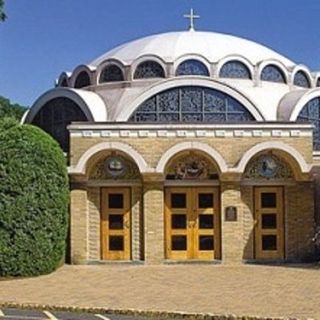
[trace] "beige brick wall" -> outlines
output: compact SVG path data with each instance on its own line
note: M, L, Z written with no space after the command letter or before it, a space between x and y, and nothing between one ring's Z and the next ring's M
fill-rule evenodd
M314 234L314 199L313 201L314 193L314 187L312 183L298 183L293 186L287 186L285 189L285 224L286 228L285 232L286 254L288 260L308 260L314 251L314 245L312 241Z
M87 190L82 187L80 188L76 188L71 190L71 204L70 202L71 217L70 221L71 225L71 259L72 263L77 264L87 263L88 247L88 218L87 195Z
M144 226L145 228L144 233L145 245L144 250L146 263L161 263L164 259L164 199L163 186L161 183L153 182L146 182L144 185L144 192L143 196L144 204Z
M241 186L241 199L243 211L243 247L244 245L243 252L243 259L246 260L254 259L254 203L253 198L254 200L253 187L251 186Z
M88 251L89 249L88 256L89 260L101 260L101 244L100 231L101 227L100 221L101 217L100 210L100 188L96 187L96 188L89 187L88 190L88 202L89 214L89 218Z
M143 237L143 231L142 196L142 187L135 186L131 188L131 198L132 208L131 213L132 229L132 233L131 235L132 239L131 244L132 242L132 260L136 261L143 260L144 256L143 255L143 244L144 246Z
M159 160L165 151L178 143L189 141L195 141L207 144L215 149L220 153L229 166L235 166L241 158L244 152L259 143L266 142L278 142L280 141L294 148L302 154L305 158L306 162L312 162L312 140L308 137L290 137L286 138L282 137L268 137L218 138L198 138L194 139L190 138L163 138L159 137L155 138L132 138L128 137L118 138L81 138L73 137L71 140L71 148L70 161L71 165L76 165L81 155L91 147L102 142L120 142L128 144L142 155L151 167L156 167Z
M222 261L225 263L238 263L242 261L243 249L243 208L241 199L240 186L239 182L222 182L220 187L221 193L221 206L222 222L221 229L222 251ZM237 208L237 221L226 221L225 216L225 209L229 206L233 206Z

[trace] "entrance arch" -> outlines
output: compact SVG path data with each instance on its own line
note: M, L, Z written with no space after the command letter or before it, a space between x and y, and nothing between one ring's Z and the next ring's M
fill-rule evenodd
M165 254L167 259L174 260L212 260L221 258L220 223L220 215L219 170L216 164L208 154L195 150L185 150L173 156L168 161L164 169L165 181L165 210L164 214L165 218Z

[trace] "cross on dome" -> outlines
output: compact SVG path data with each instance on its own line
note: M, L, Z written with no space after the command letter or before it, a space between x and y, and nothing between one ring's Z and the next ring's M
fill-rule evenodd
M189 31L193 31L195 30L194 27L194 19L197 19L201 17L199 15L195 15L192 7L190 10L190 14L186 14L185 13L184 18L186 18L190 19Z

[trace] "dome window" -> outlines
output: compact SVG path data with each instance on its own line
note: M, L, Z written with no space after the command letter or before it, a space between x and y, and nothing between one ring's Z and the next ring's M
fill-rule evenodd
M81 88L85 87L90 86L90 78L87 72L85 71L81 71L83 72L80 72L76 79L75 83L74 88Z
M252 77L249 68L243 63L239 61L233 60L224 64L220 70L219 76L222 78L229 78L248 79L252 79Z
M112 82L120 81L124 81L124 77L121 68L116 65L112 64L104 68L100 76L99 83Z
M169 123L234 123L256 121L251 113L239 102L232 97L220 91L209 88L197 86L183 86L164 91L157 94L143 102L130 117L129 122L142 123L148 122Z
M181 63L178 67L176 71L176 76L195 75L205 76L209 76L209 72L207 67L206 66L206 65L199 61L194 59L190 59Z
M87 117L76 103L70 99L64 97L61 97L50 100L45 104L38 112L32 122L32 124L38 126L52 136L56 140L58 141L63 151L68 152L69 150L69 133L67 129L67 125L74 121L88 121Z
M306 74L302 71L299 71L295 74L294 79L294 85L301 87L308 88L310 88L310 82Z
M141 63L140 63L137 67L134 74L134 79L157 78L164 78L165 76L164 70L160 64L154 61L146 61Z
M320 97L316 97L308 102L306 104L301 110L297 119L297 122L305 122L310 123L314 125L313 134L313 146L314 150L320 150Z
M274 65L268 65L264 67L261 73L261 80L266 81L282 83L286 83L285 75L284 74L282 70L278 67Z
M318 78L316 82L316 87L320 87L320 78Z
M60 84L60 87L68 87L68 83L66 78L63 78L63 79Z

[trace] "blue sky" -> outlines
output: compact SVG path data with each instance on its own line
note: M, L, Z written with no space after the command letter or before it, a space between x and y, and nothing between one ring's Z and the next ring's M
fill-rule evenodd
M256 41L270 47L298 63L304 63L312 70L320 70L320 0L156 0L6 0L7 21L0 24L0 94L9 98L14 102L30 106L40 94L53 87L54 81L62 71L72 71L77 65L91 61L108 50L122 43L151 34L172 31L186 30L189 24L182 16L192 8L202 17L196 23L196 29L210 31L229 33Z

